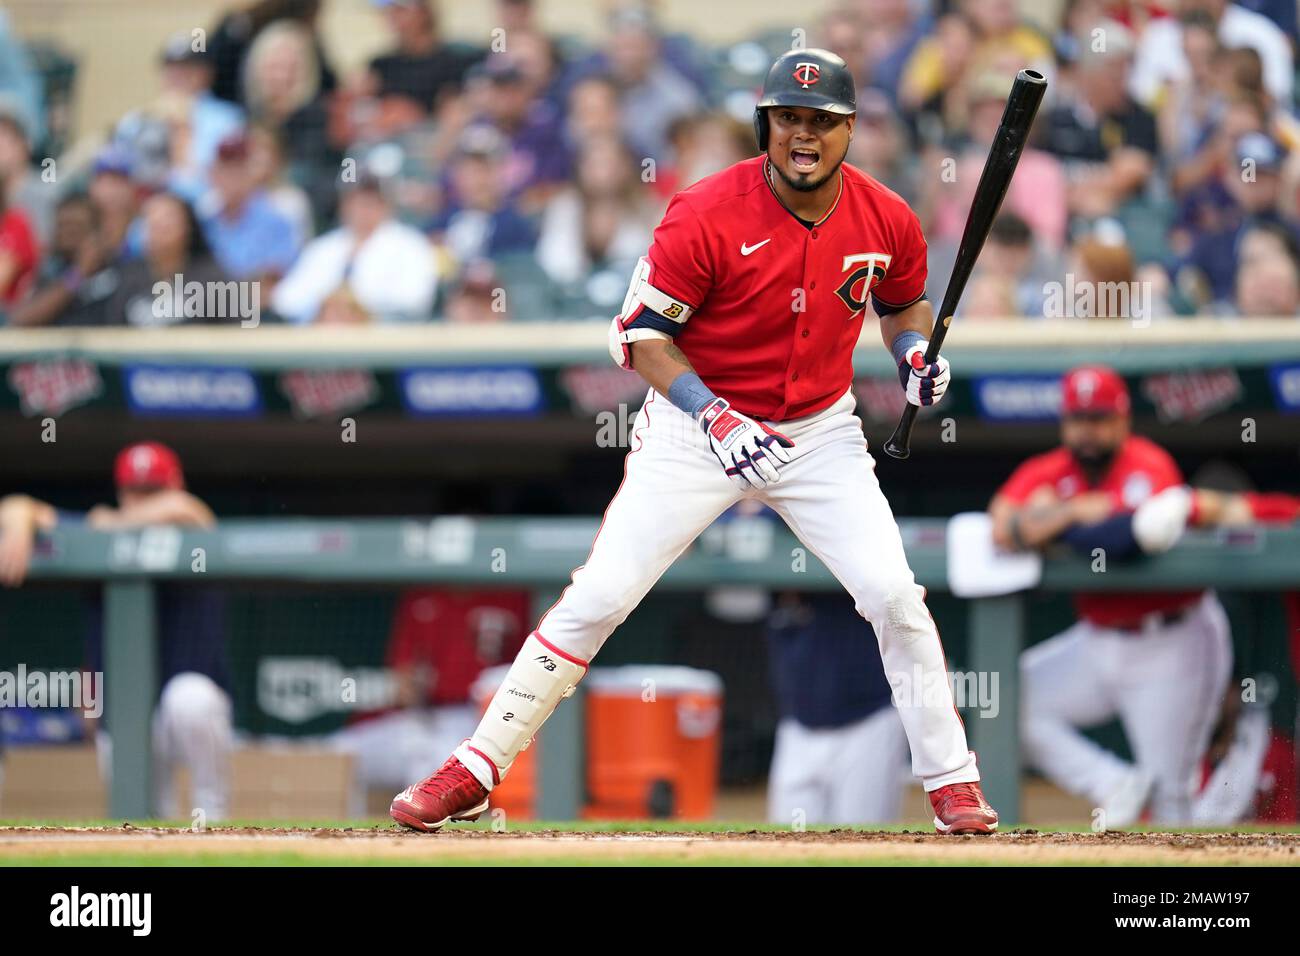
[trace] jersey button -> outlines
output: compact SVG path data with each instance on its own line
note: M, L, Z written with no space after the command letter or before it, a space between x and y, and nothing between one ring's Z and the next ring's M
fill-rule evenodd
M811 292L811 290L815 290L816 286L816 282L814 281L812 282L811 282L809 287Z
M811 237L815 240L818 236L818 231L815 229L811 231Z
M805 329L804 329L801 334L802 338L807 338L809 335L809 330Z
M791 381L797 381L799 378L799 374L798 372L794 372L791 377Z

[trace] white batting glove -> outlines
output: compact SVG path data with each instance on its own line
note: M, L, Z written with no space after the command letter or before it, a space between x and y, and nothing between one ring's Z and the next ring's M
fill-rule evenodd
M1139 505L1133 515L1132 526L1134 537L1143 551L1148 554L1164 553L1175 545L1185 531L1193 504L1193 495L1191 489L1185 486L1175 486L1153 495Z
M727 475L742 488L759 488L779 481L779 466L793 460L787 449L795 445L791 439L732 409L725 399L717 398L704 407L698 420Z
M941 356L933 363L926 364L924 355L929 343L924 339L909 348L899 366L900 383L905 391L907 401L913 405L926 406L935 404L943 397L950 381L950 364Z

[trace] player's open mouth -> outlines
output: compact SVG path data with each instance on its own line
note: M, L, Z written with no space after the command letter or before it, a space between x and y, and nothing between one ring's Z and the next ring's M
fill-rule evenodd
M810 171L816 167L819 161L819 154L817 151L808 149L793 149L790 154L792 162L796 169L802 171Z

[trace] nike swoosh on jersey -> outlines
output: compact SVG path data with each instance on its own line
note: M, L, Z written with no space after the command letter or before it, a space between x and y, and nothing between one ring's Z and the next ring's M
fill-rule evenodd
M772 240L769 238L752 246L742 243L741 250L740 249L742 256L747 256Z

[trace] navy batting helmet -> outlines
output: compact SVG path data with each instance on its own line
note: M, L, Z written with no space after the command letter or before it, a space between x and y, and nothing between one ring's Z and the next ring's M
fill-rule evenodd
M800 106L843 115L856 113L856 94L854 80L844 60L829 50L815 49L790 50L778 58L767 74L754 114L754 127L759 150L766 152L770 127L765 109L775 106Z

